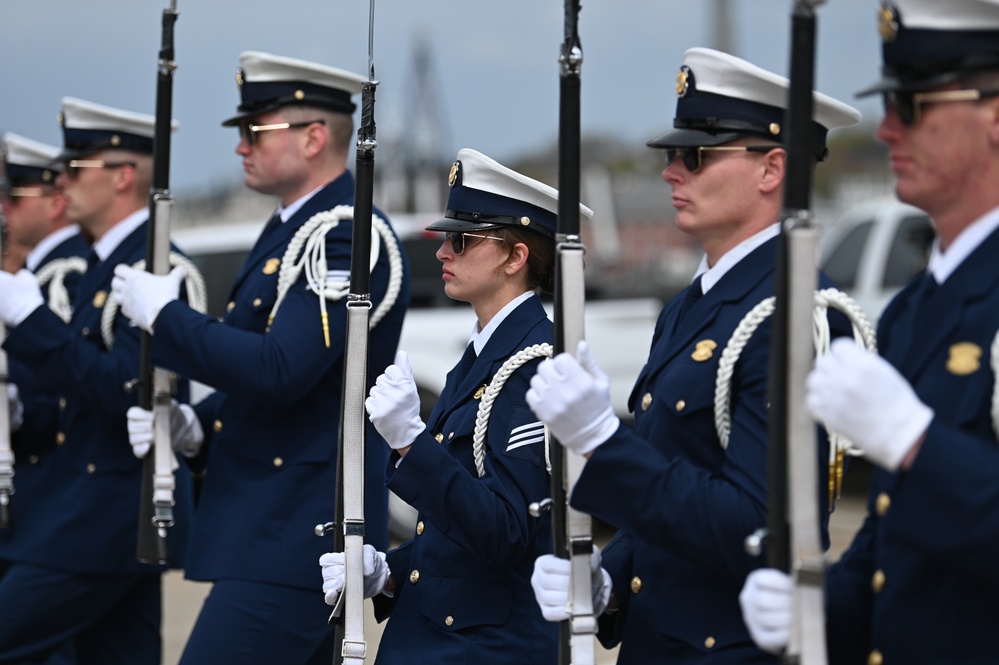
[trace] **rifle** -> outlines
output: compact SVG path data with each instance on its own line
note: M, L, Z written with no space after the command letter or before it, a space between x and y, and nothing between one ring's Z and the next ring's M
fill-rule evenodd
M367 419L364 403L367 387L368 332L371 306L370 269L374 173L374 152L377 145L374 111L376 82L373 56L374 0L369 0L368 77L361 87L361 118L356 146L355 189L351 255L350 290L347 297L347 311L343 390L337 458L335 522L316 526L315 532L321 536L333 530L334 536L333 551L345 552L345 584L329 620L334 626L336 650L333 663L361 665L366 655L363 609L364 481L364 457Z
M143 460L137 543L137 557L140 562L154 564L168 563L169 558L168 527L173 526L174 478L170 463L173 453L170 438L171 384L169 373L163 368L154 368L151 359L151 334L143 332L140 339L139 406L154 412L154 439L152 449ZM153 165L146 253L146 270L161 276L169 271L170 223L173 201L169 188L170 142L171 138L173 73L176 68L174 57L174 25L177 18L176 0L170 0L170 6L162 13L162 36L158 62Z
M584 334L585 281L583 260L585 252L580 236L580 77L583 55L578 30L579 0L565 0L564 39L560 55L559 164L558 182L559 186L554 305L554 354L565 352L574 353ZM551 447L551 507L555 557L570 559L569 619L559 623L559 665L593 664L595 657L593 636L596 632L596 619L593 613L590 563L593 546L591 518L569 506L568 499L585 463L582 457L566 450L556 442Z
M800 396L813 360L812 322L817 273L814 259L818 235L810 209L813 138L812 124L815 48L815 7L824 0L795 0L792 15L792 34L786 168L782 233L778 237L774 318L770 354L770 385L768 565L791 574L794 580L794 615L790 643L783 657L784 663L826 664L823 594L824 562L821 546L816 430Z
M9 376L8 360L6 352L0 349L0 389L3 393L0 397L0 529L10 529L12 516L10 500L14 492L13 479L14 472L10 430L11 424L7 391ZM0 270L2 270L4 253L7 249L7 224L2 205L0 205ZM2 199L6 186L6 180L0 171L0 199ZM7 337L4 323L0 320L0 343Z

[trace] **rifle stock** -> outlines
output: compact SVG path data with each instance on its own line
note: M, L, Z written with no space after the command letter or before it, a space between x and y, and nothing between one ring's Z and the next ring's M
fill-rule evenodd
M170 441L170 414L171 388L169 374L161 368L154 368L151 359L151 334L143 333L140 340L139 406L154 412L154 444L143 460L137 543L137 559L143 563L163 564L169 561L168 527L173 525L173 476L170 470L170 457L173 453ZM161 45L158 61L153 165L146 253L146 269L155 274L166 274L169 270L169 231L173 199L169 189L170 144L171 138L173 73L176 67L174 59L174 25L178 16L175 0L171 0L171 6L163 11Z
M580 237L580 172L581 164L580 99L582 52L578 31L579 0L565 0L564 38L560 55L559 166L558 183L559 187L554 302L554 353L574 352L584 335L585 282L583 264L585 249ZM593 664L595 657L593 636L596 632L596 620L593 613L590 562L593 546L591 521L589 516L574 509L567 503L575 482L581 472L584 461L579 455L566 451L557 441L550 445L553 543L554 555L570 561L569 619L559 623L559 664Z
M817 234L810 208L811 179L814 150L812 129L815 47L815 8L822 0L795 0L793 10L786 169L782 234L778 238L776 274L776 297L770 353L769 541L767 549L769 566L792 574L795 588L792 634L783 662L807 665L824 665L826 661L823 596L824 563L821 544L816 428L800 397L813 360L812 321L817 275L815 260Z

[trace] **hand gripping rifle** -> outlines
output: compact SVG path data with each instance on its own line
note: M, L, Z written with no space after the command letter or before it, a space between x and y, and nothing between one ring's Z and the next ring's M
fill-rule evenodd
M140 340L139 406L154 412L154 439L152 449L143 460L137 543L137 559L143 563L162 564L169 561L168 527L173 526L174 480L171 464L173 454L170 437L171 384L169 373L163 368L154 368L151 359L151 334L143 333ZM161 276L169 271L170 240L169 235L173 198L169 190L169 178L173 75L176 65L174 58L174 24L178 16L175 0L170 0L170 7L163 10L161 47L158 62L153 166L146 254L146 269Z
M9 529L12 517L10 501L14 492L13 479L14 472L13 465L14 461L11 445L11 424L7 391L9 370L6 352L0 349L0 418L0 529ZM2 206L0 206L0 271L3 267L3 256L7 249L7 225ZM6 331L4 323L0 320L0 344L6 338ZM0 171L0 200L6 186L6 180ZM2 163L2 152L0 152L0 163Z
M376 82L373 57L374 0L369 1L368 80L361 85L361 118L356 146L355 197L352 235L350 289L348 296L343 391L337 460L337 493L335 522L316 526L317 536L334 531L334 551L345 553L345 585L329 620L335 626L335 664L361 665L366 656L363 609L363 577L365 444L367 419L364 404L367 386L368 332L371 306L370 269L374 172L374 152L377 145L374 111Z
M554 353L574 352L584 336L584 307L585 303L584 258L585 248L580 239L580 77L583 55L578 30L579 0L565 0L564 39L560 55L559 186L554 307L555 334ZM591 518L569 506L568 499L585 463L582 457L553 442L550 448L551 470L551 499L550 503L555 556L570 560L569 619L559 623L559 665L591 665L595 660L594 639L597 627L593 610L590 566L593 544ZM532 512L538 512L537 506L532 506Z
M794 582L793 620L791 638L782 662L806 665L826 665L823 588L825 565L821 546L816 427L803 405L803 388L814 357L812 326L817 270L815 263L817 233L810 209L810 197L813 150L812 114L815 49L815 7L824 0L795 0L793 10L786 170L782 232L778 239L776 274L776 294L770 364L770 385L768 565L791 574Z

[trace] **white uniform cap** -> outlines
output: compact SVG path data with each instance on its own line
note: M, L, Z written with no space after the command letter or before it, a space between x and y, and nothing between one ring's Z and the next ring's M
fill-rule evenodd
M6 167L7 176L13 186L17 186L40 183L45 184L53 183L58 172L54 165L60 151L58 147L42 143L12 132L6 132L3 136L3 148L2 152Z
M155 129L155 116L118 109L72 97L63 97L60 118L64 139L63 153L58 158L63 161L107 149L118 149L152 155ZM179 123L172 119L171 126L175 132L179 127Z

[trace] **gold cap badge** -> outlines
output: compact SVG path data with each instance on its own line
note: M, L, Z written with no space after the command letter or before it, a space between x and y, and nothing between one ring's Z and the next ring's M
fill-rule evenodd
M970 342L960 342L951 346L949 350L949 355L946 365L946 369L951 373L955 375L962 376L972 374L980 368L981 364L982 348L975 344Z
M684 97L688 90L689 84L690 70L688 66L683 65L677 73L675 81L675 89L678 97Z
M899 26L897 9L891 3L885 3L878 9L878 31L883 41L888 43L893 42L898 36Z
M449 173L448 179L448 183L449 187L453 187L456 181L459 170L460 161L455 161L452 166Z
M241 90L244 82L244 73L242 67L238 67L236 71L235 77L237 88Z

